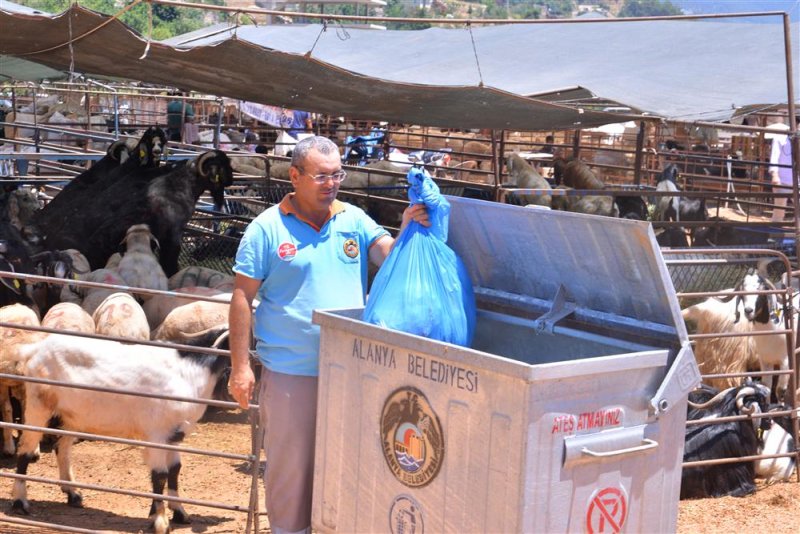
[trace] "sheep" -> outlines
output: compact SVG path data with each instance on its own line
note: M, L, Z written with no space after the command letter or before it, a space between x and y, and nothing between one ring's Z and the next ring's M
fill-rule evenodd
M169 290L174 290L181 288L200 286L219 289L223 291L232 290L232 285L234 277L216 270L204 267L196 266L190 266L179 271L174 275L169 278L167 285Z
M587 165L579 160L574 160L567 162L561 158L556 158L554 169L556 173L556 182L564 189L577 189L581 190L594 189L600 190L605 189L605 185L591 170ZM583 195L578 197L569 196L559 199L552 205L553 209L561 209L574 212L615 217L619 216L619 210L612 195Z
M34 188L20 187L9 193L8 202L8 212L10 223L20 230L34 220L35 214L41 209L38 193Z
M597 177L587 165L578 159L567 162L560 174L559 183L575 189L591 189L602 190L606 188L605 183Z
M197 301L177 307L171 311L160 325L152 334L152 339L183 343L189 335L204 331L210 328L228 325L228 318L229 302L225 301L218 303L214 303L206 301Z
M695 340L694 352L701 374L724 374L743 373L758 367L754 343L751 335L752 327L748 322L735 320L736 304L732 295L723 298L712 297L682 310L683 320L696 323L696 333L701 334L737 333L742 335L731 337L715 337ZM713 378L704 380L708 384L719 389L723 389L740 385L741 378ZM734 291L729 288L726 292Z
M133 345L98 339L78 339L72 336L52 335L37 343L21 347L14 356L27 376L113 388L134 392L206 399L216 391L230 358L159 347ZM111 436L168 444L179 444L203 414L207 406L202 404L116 394L53 386L28 382L25 387L28 398L25 413L26 424L43 427L54 417L59 417L63 430L99 433ZM162 495L166 487L168 496L178 496L178 479L181 466L179 452L144 448L145 463L150 468L153 494ZM169 532L167 507L173 511L173 522L188 523L190 519L181 504L154 499L149 514L156 534ZM38 446L43 433L26 429L20 438L16 473L26 474L29 464L38 460ZM60 436L55 448L61 480L74 481L70 455L75 437ZM30 514L30 507L25 480L16 480L12 492L12 508L19 513ZM193 346L219 346L224 329L205 332L191 341ZM61 486L70 506L82 507L82 495L72 487Z
M782 316L783 309L778 304L776 295L756 294L758 292L776 289L775 285L767 278L755 270L751 270L745 276L737 289L741 291L755 292L736 297L736 319L740 319L742 315L748 321L754 332L766 332L780 330L787 328ZM782 371L789 371L789 355L787 351L787 339L786 334L752 336L761 371L772 370L777 366ZM770 375L762 378L762 382L768 383L770 389L774 391L777 399L782 399L788 387L789 379L788 374L778 376L777 385L773 390L774 376ZM789 307L790 313L793 313L799 303L800 295L795 295Z
M110 295L99 305L92 316L95 326L95 333L104 335L139 340L150 340L149 324L142 308L136 300L128 293L118 292Z
M118 180L97 194L81 200L78 207L82 210L80 215L63 227L51 228L46 241L51 248L76 248L87 257L93 270L104 266L117 247L130 225L147 224L160 245L159 262L167 277L178 271L178 258L183 230L191 217L200 195L206 190L210 191L216 211L221 211L224 203L224 188L232 184L232 171L229 158L222 151L212 150L199 155L195 160L164 169L156 168L128 174L124 180Z
M188 296L182 297L171 295L156 295L145 302L142 306L151 329L154 330L160 325L173 309L191 303L194 299ZM201 286L193 286L195 287L176 288L175 293L184 293L188 295L196 295L209 297L221 294L220 289L209 288Z
M506 166L508 171L509 183L503 185L512 185L517 188L524 189L552 190L550 184L527 162L517 153L512 153L507 156ZM548 193L542 193L538 194L522 194L516 195L520 198L522 205L531 204L550 207L552 200L552 196Z
M712 420L722 417L744 414L764 413L767 409L767 404L770 392L766 387L748 381L745 385L720 392L705 385L689 394L687 421L710 420L710 424L686 426L683 462L733 457L752 456L760 453L771 454L790 452L788 439L777 445L777 450L769 450L759 436L759 428L766 429L771 426L768 418L716 423ZM680 498L694 498L749 495L755 491L756 462L739 462L739 463L683 468Z
M165 291L167 287L167 278L156 257L151 247L158 249L158 242L151 233L148 224L139 224L129 227L122 242L126 249L116 269L127 285L132 287L145 288ZM143 294L138 296L143 301L148 299L152 296Z
M34 339L39 339L44 335L33 331L0 326L0 340L2 344L0 351L0 373L16 375L21 374L17 364L6 357L6 352L11 348ZM13 422L13 411L10 397L16 398L24 406L24 383L19 381L4 379L0 379L0 407L2 411L3 420L7 422ZM40 326L39 318L32 309L21 304L14 304L0 308L0 322L32 326ZM3 454L9 456L14 455L16 449L12 431L8 429L3 429Z
M79 302L82 308L91 315L103 301L107 297L118 290L104 288L82 287L71 288L69 285L65 285L62 291L62 301L69 302ZM112 285L125 285L125 281L121 277L116 271L105 269L98 269L90 273L83 279L88 282L102 283Z
M385 160L372 162L360 167L361 170L348 170L346 179L343 183L343 190L354 189L364 189L370 187L396 187L402 178L399 173L403 172L404 167ZM381 172L370 172L371 170L380 171L392 171L396 174L389 174Z
M57 304L50 309L42 320L41 326L54 329L92 334L95 333L96 326L93 318L76 303L68 302L62 302Z

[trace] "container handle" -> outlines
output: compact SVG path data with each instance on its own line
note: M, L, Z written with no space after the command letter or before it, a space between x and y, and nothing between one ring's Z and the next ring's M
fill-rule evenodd
M660 445L657 441L647 438L642 438L642 445L627 448L604 452L593 451L587 447L580 448L582 454L597 458L604 458L640 452L655 448Z

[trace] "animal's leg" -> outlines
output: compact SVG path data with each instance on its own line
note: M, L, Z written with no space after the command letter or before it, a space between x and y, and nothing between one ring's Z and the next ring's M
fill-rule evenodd
M71 450L76 438L64 436L59 438L56 444L56 455L60 479L65 481L72 482L75 480L71 466ZM67 502L69 506L76 507L82 507L82 496L75 488L65 485L61 485L61 491L67 494Z
M145 451L145 460L147 464L151 469L152 494L163 495L168 479L168 472L166 468L166 451L147 448ZM164 501L159 499L154 499L151 506L149 517L152 522L155 534L165 534L169 532L169 522Z
M23 475L27 474L28 465L39 460L39 443L42 437L42 432L26 430L21 433L18 450L17 473ZM25 414L24 419L28 425L42 427L46 426L50 416L49 412L36 400L38 396L34 394L35 388L26 388L28 402L25 408ZM12 509L25 514L30 514L30 505L27 498L26 481L19 479L14 481L12 492Z
M167 451L167 461L169 466L168 473L168 496L179 497L179 487L178 482L181 465L179 453L175 451ZM173 515L172 520L177 523L186 524L190 523L190 518L184 509L181 503L170 501L167 507L173 511Z
M3 421L6 422L13 423L13 412L10 395L10 388L4 386L0 386L0 401L2 404L2 413ZM9 428L2 428L3 436L3 455L8 456L13 456L16 451L13 436L13 431Z

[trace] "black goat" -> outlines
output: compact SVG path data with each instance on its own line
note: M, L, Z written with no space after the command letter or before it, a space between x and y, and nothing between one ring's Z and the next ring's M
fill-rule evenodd
M102 268L110 256L117 250L128 228L136 224L148 224L161 247L159 261L168 277L177 272L182 233L194 210L196 202L204 191L210 191L216 209L221 211L224 201L224 188L232 184L232 169L230 160L224 152L214 150L202 154L194 160L165 168L148 169L127 175L124 180L118 180L94 196L91 190L81 203L82 211L67 224L46 236L49 248L63 249L75 248L85 255L93 269Z
M764 413L767 409L770 393L768 388L748 382L743 386L729 389L722 392L705 385L690 393L687 421L709 419L708 425L687 425L685 437L684 462L747 456L759 454L758 428L769 429L769 420L765 418L714 424L713 419L743 414ZM744 496L755 492L755 466L753 461L683 468L680 499L728 496Z
M647 205L643 198L639 196L615 196L614 201L619 212L619 217L628 219L645 221L648 220L648 210Z
M157 167L166 144L166 135L159 127L149 127L144 133L133 150L129 150L124 141L117 141L110 145L105 156L89 169L73 179L36 215L34 222L45 236L53 230L72 223L73 219L84 211L84 201L88 195L95 196L120 178L140 170Z

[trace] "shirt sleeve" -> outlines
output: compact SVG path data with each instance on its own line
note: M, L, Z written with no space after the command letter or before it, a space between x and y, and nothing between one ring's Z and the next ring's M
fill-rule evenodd
M269 271L269 267L267 259L268 255L269 241L267 234L260 224L254 221L247 228L241 240L238 248L234 265L232 270L236 273L258 280L264 280L267 276Z
M381 226L365 213L362 214L362 226L366 240L368 244L368 248L377 242L381 237L390 235L388 231Z

